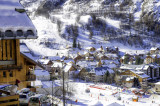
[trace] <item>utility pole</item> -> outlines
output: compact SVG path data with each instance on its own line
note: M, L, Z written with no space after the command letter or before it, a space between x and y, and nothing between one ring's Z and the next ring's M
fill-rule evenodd
M64 83L64 69L63 71L63 106L65 106L65 96Z
M52 72L50 72L50 81L52 81L52 97L51 106L53 106L53 81L52 76Z
M52 80L52 106L53 106L53 78Z

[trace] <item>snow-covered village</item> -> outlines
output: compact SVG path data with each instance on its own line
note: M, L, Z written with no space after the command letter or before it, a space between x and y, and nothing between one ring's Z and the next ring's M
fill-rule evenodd
M0 0L0 83L0 106L145 106L160 106L160 23L160 0Z

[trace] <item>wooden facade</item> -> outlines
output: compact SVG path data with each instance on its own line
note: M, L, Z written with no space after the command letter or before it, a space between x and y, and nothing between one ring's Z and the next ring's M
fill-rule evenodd
M25 57L20 52L20 46L19 39L15 39L17 40L0 40L0 72L0 84L15 84L17 78L22 83L19 83L19 89L23 88L27 88L25 87L30 86L30 81L35 80L35 76L33 72L35 64Z
M122 75L131 76L137 78L141 86L146 87L148 85L147 82L148 77L141 77L141 75L138 75L130 70L127 70L122 72L121 73L120 75L124 76ZM134 83L132 81L130 82L127 81L123 81L123 83Z

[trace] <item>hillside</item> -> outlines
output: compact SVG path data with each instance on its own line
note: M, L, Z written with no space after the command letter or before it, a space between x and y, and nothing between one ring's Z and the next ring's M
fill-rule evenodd
M28 14L36 27L38 32L38 39L34 40L29 40L21 41L26 43L31 50L36 54L46 56L50 56L57 55L57 53L61 55L67 55L70 51L69 47L75 47L83 49L88 46L92 45L97 47L104 46L118 46L122 50L126 51L135 50L141 50L150 48L152 46L158 46L160 30L159 19L160 19L159 15L160 11L160 1L158 0L97 0L21 0L21 4L22 3L26 9Z

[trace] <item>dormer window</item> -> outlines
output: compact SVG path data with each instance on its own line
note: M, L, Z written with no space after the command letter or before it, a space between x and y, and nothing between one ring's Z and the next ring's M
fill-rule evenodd
M13 37L13 32L11 30L7 30L6 32L5 30L5 36L8 37Z
M21 30L17 30L17 36L23 36L23 31Z
M27 34L26 32L27 36L32 35L33 37L34 34L32 30L27 30Z

